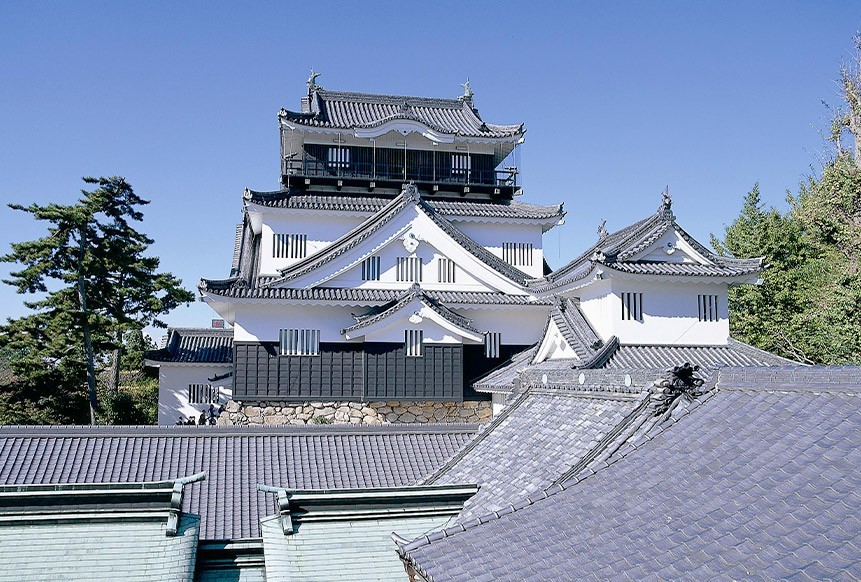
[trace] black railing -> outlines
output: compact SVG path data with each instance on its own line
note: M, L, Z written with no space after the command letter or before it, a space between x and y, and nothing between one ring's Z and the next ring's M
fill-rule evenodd
M517 169L511 166L501 170L455 169L448 167L417 165L392 164L355 162L328 162L310 158L299 160L284 160L284 175L315 177L333 177L412 181L453 184L474 185L517 186Z

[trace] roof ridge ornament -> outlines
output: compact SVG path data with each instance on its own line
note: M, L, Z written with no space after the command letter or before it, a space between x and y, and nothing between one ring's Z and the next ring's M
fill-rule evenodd
M322 89L322 87L316 83L316 79L322 74L314 71L313 66L310 71L310 75L306 83L308 87L309 94L312 92Z
M469 76L467 76L465 83L461 84L464 89L464 93L458 98L462 101L467 102L471 104L473 100L473 96L474 94L470 86Z
M597 234L598 234L600 240L604 238L608 235L608 232L606 228L606 219L602 219L597 230Z
M700 390L704 383L703 379L695 377L694 373L701 368L697 365L693 366L686 361L682 366L676 366L668 371L668 377L654 382L650 398L654 408L654 416L670 413L678 401L682 398L689 402L703 395L704 391Z
M667 184L662 194L662 201L658 213L664 220L673 221L676 219L672 210L672 199L669 193L669 188Z

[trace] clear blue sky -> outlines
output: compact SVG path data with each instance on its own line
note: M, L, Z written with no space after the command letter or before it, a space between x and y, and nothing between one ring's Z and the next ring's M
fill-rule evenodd
M545 236L545 250L552 266L559 266L595 240L597 224L606 217L610 231L653 213L668 183L679 221L703 243L737 215L744 194L759 180L765 202L783 207L785 194L821 165L829 114L821 102L838 103L836 79L841 61L849 57L853 35L861 26L861 6L856 2L372 2L49 2L6 0L0 4L0 202L72 202L81 186L81 175L124 175L149 204L142 229L157 240L151 251L192 289L200 277L227 276L243 188L276 189L279 170L276 113L280 107L297 110L310 67L323 73L318 82L328 89L455 98L468 75L483 119L493 123L525 122L528 131L522 157L526 201L547 204L565 201L568 222ZM4 207L0 211L0 248L43 234L40 226ZM171 325L208 325L213 313L202 303L168 315ZM22 298L6 285L0 287L0 317L25 314Z

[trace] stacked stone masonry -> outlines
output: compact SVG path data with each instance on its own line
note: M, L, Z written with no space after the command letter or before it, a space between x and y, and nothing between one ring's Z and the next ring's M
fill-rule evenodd
M295 425L318 424L363 424L368 425L398 423L486 423L493 417L491 403L487 401L443 402L406 402L396 401L363 403L338 401L294 403L282 402L258 402L247 404L230 400L216 423L220 425Z

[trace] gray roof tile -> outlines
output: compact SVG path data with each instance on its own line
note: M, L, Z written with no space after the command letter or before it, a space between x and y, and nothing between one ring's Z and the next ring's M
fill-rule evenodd
M523 579L514 573L519 569L538 579L552 578L557 569L590 579L625 578L705 579L750 577L816 579L836 575L852 579L861 577L861 547L856 543L861 531L861 396L861 368L721 368L715 389L674 414L674 418L635 443L624 446L604 469L574 478L558 492L550 491L546 499L534 495L521 509L472 528L449 528L437 542L413 541L401 551L430 580L470 580L494 564L500 580ZM549 552L553 559L543 560L541 552Z
M346 194L321 194L292 189L267 192L246 190L245 199L251 202L265 207L316 210L356 212L372 214L381 210L392 200L392 196L381 196ZM437 212L451 219L468 218L516 219L521 220L557 220L565 215L562 204L549 206L536 205L513 200L494 199L482 200L465 199L461 200L425 197L424 201Z
M161 349L146 353L147 359L162 362L187 363L232 363L233 329L183 328L169 328L166 337L165 346Z
M207 471L206 481L189 485L183 499L183 511L201 515L201 539L234 539L259 537L259 518L274 513L271 497L255 492L258 482L293 489L359 488L409 485L432 472L473 437L477 428L472 425L389 426L362 428L345 426L315 427L0 427L0 484L128 482L165 480Z
M424 482L430 484L481 483L478 493L466 503L459 519L465 525L468 519L502 509L515 500L540 492L549 487L574 467L584 464L606 445L606 440L641 413L647 400L645 391L629 394L593 393L546 389L524 394L500 415L469 444Z
M523 125L497 125L485 123L473 106L471 99L445 99L329 91L316 87L310 95L310 111L306 113L293 112L282 109L278 117L286 121L306 126L344 129L371 128L381 125L387 121L400 119L417 121L436 131L470 137L499 138L513 138L525 132Z

